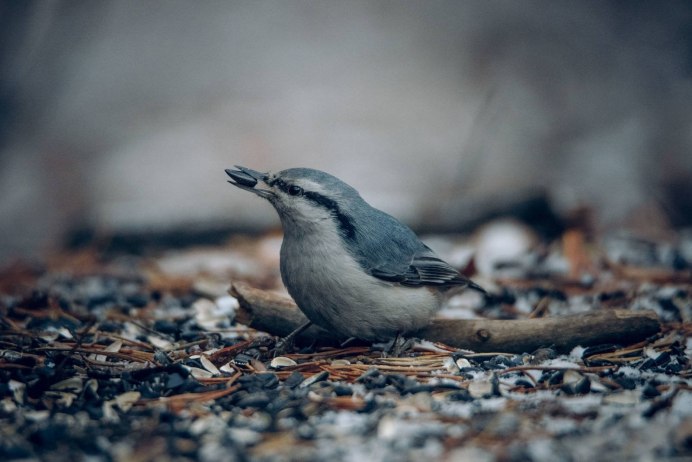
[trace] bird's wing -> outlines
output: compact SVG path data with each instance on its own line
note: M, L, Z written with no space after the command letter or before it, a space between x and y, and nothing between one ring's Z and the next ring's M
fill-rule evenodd
M424 286L437 286L441 287L464 286L485 292L482 288L461 274L453 267L430 251L415 254L407 267L379 267L375 268L370 271L371 275L380 279L391 282L395 282L405 286L415 287Z
M355 227L356 232L351 246L362 268L376 278L410 287L434 286L443 287L464 286L485 292L482 288L460 274L457 270L437 256L431 249L421 242L412 230L389 215L376 209L367 208L367 219L360 219ZM383 233L384 228L387 232Z

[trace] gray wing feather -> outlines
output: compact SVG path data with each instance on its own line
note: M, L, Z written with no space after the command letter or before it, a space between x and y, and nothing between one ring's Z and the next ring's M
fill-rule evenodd
M408 267L390 268L382 267L374 268L370 272L373 276L390 282L396 282L406 286L414 287L421 286L468 286L481 291L480 287L462 275L453 267L433 254L430 249L425 254L419 255L414 255Z
M370 217L357 224L353 247L360 265L373 276L382 280L412 287L429 286L447 287L456 286L467 286L481 291L485 290L460 274L457 270L437 256L431 249L421 242L412 230L389 215L374 208L370 208ZM387 229L387 233L382 233L382 227Z

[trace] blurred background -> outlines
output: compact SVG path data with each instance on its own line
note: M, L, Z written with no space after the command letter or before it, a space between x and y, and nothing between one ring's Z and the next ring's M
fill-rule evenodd
M182 235L202 239L236 230L257 231L279 226L270 206L229 186L223 170L235 164L275 171L298 165L326 170L356 187L367 200L424 232L466 231L491 216L514 214L549 233L554 223L585 208L598 229L641 226L684 227L692 224L692 5L686 1L324 1L6 1L0 2L0 263L16 256L35 256L95 236L166 236L173 244Z

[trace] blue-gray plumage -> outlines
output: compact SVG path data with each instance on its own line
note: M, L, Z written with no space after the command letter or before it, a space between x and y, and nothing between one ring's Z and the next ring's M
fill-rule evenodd
M238 170L226 170L234 185L265 198L274 206L280 217L284 231L280 264L282 279L289 293L310 321L341 336L373 340L383 340L420 329L428 324L442 303L442 293L451 287L466 287L483 290L441 259L415 235L413 231L388 214L372 207L350 186L333 176L318 170L303 168L293 168L273 174L259 172L238 166Z

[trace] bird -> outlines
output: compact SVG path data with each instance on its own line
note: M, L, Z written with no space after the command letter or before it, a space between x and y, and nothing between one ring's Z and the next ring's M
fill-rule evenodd
M369 205L353 187L328 173L311 168L291 168L274 173L262 172L236 165L234 169L225 169L231 184L267 200L278 213L284 233L280 253L280 274L287 291L308 320L283 340L289 345L297 335L314 324L344 339L358 339L371 342L390 341L419 330L429 324L445 299L444 293L452 288L471 289L485 293L484 289L460 273L420 240L410 228L390 215Z

